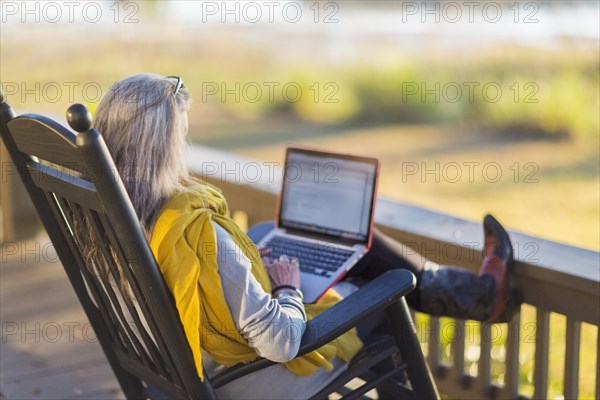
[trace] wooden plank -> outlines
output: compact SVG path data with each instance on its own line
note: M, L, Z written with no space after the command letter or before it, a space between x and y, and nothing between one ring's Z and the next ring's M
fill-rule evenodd
M565 363L564 374L564 397L567 399L574 399L578 398L579 374L579 358L580 350L581 322L569 317L567 318Z
M4 383L2 387L2 394L9 399L61 399L76 398L80 399L93 398L100 392L106 394L108 399L123 399L124 397L108 364L104 364L94 361L87 364L83 364L69 370L45 375L31 379L25 379L16 382Z
M28 379L34 379L66 370L78 369L80 365L84 365L88 363L107 364L106 359L100 347L91 343L77 338L77 333L75 341L62 340L57 342L50 341L37 343L29 342L23 343L15 339L2 344L2 357L0 361L3 383L13 383Z
M452 342L453 363L452 367L454 378L457 382L462 382L465 375L464 371L465 345L465 339L466 325L465 320L455 319L457 320L453 320L454 326L454 336Z
M53 193L58 197L64 196L65 193L77 199L79 204L98 210L102 210L102 204L98 196L95 185L90 182L52 167L31 161L28 164L28 168L31 174L33 182L39 187L49 192Z
M76 297L52 248L45 247L51 242L45 237L21 244L18 248L10 250L9 254L2 254L3 264L0 270L0 294L2 335L0 365L2 376L0 390L5 398L61 398L93 398L124 399L117 382Z
M517 314L508 325L509 329L506 346L506 362L505 375L506 377L504 391L506 399L517 399L519 390L519 373L520 369L519 364L520 336L520 314Z
M480 356L478 364L478 376L477 378L479 389L482 393L487 393L490 387L491 381L491 325L482 323L480 326Z
M10 158L2 140L0 140L0 208L2 212L0 214L0 243L12 243L32 237L37 233L42 230L42 227L34 207L22 182L15 165Z
M49 268L47 264L44 268L39 268L30 275L26 282L15 283L16 288L7 288L10 284L10 279L5 285L6 277L11 275L2 270L3 290L2 297L2 321L29 321L41 323L55 321L79 321L86 318L81 311L81 307L75 298L73 289L65 284L66 277L64 272L58 268ZM41 281L42 277L54 272L47 280ZM37 272L43 271L38 278L32 279ZM15 297L18 301L14 301Z
M429 322L429 331L427 332L428 342L428 349L427 360L434 375L436 374L439 366L440 347L439 326L439 318L431 316Z
M544 309L537 308L536 313L536 346L535 353L534 376L534 398L539 399L543 399L547 398L548 388L548 371L549 353L550 313Z

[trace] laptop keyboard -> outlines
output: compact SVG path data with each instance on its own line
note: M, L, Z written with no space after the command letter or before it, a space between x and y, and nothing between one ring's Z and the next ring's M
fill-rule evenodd
M276 260L282 255L288 256L289 258L296 257L299 262L301 272L312 274L325 277L331 277L333 273L341 267L354 253L354 251L340 248L334 245L327 245L320 243L314 243L282 237L276 236L264 245L271 249L271 255L272 259Z

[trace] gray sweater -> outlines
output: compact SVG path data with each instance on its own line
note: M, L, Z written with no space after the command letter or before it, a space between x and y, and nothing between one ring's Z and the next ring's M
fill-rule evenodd
M217 251L219 271L227 304L238 330L260 356L278 362L285 362L294 358L298 351L301 339L306 327L304 316L298 307L303 307L301 303L287 302L280 302L272 298L270 294L265 292L251 273L251 264L227 232L214 222L217 236ZM330 382L346 368L346 364L336 358L334 362L334 369L330 371L321 370L308 377L301 377L288 371L286 367L279 364L248 375L218 389L217 394L223 398L266 399L300 399L309 397ZM203 351L204 368L210 377L226 368L213 361L207 353ZM357 288L346 282L342 282L335 287L344 297Z
M294 358L298 351L301 339L306 327L302 301L288 298L283 302L277 301L264 291L251 272L251 262L242 252L227 232L220 225L214 224L217 234L217 253L219 272L227 304L237 328L240 333L256 351L258 355L276 362L285 362Z

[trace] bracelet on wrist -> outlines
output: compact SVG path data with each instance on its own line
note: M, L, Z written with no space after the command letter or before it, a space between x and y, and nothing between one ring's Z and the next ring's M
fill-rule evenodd
M273 294L274 298L278 299L290 297L299 298L299 294L295 290L285 289L281 289L277 291Z
M272 293L273 293L281 289L286 289L297 290L297 288L295 286L286 284L282 284L284 285L279 285L272 289Z
M300 298L301 299L303 299L303 294L300 289L297 288L291 285L279 285L272 290L272 294L275 298L279 297L280 294L287 293L291 294L292 296L296 296Z

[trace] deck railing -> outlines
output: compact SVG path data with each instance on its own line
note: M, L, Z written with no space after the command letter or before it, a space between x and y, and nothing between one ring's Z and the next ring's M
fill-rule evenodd
M442 323L437 317L416 325L422 339L427 339L426 353L441 392L453 398L527 398L521 393L519 385L520 361L520 344L525 340L535 344L533 382L535 399L548 399L548 388L550 337L550 315L555 312L566 316L566 349L564 371L564 399L579 399L579 365L580 345L582 321L599 327L600 321L600 257L599 253L510 231L516 256L515 277L525 305L535 309L535 323L523 327L519 315L509 324L491 326L480 324L478 338L479 357L476 376L465 370L465 346L467 322L458 320ZM480 268L483 233L480 223L471 222L404 203L380 198L377 204L375 221L379 228L392 237L407 244L417 252L438 263L455 265L474 270ZM188 163L194 172L223 190L233 213L250 225L265 220L273 219L281 180L281 168L271 163L260 163L230 154L199 147L190 149ZM492 347L505 331L504 383L500 384L492 380ZM440 356L445 330L457 333L451 340L452 353L449 361L442 361ZM600 381L600 354L596 358L596 382ZM600 384L596 383L595 398L600 400ZM469 346L472 352L473 343L470 339ZM600 353L600 343L595 351Z
M477 325L476 344L471 339L473 325L464 321L417 317L417 330L424 343L425 351L441 392L453 398L526 398L519 384L521 344L526 338L535 345L533 373L533 398L548 398L551 315L557 313L566 316L566 327L563 390L565 399L579 398L579 369L581 349L581 327L584 322L596 327L595 399L600 399L600 336L597 328L600 324L600 253L511 232L516 260L515 279L529 313L535 308L535 323L526 327L518 315L509 325ZM380 198L376 208L376 223L380 229L395 239L405 243L414 250L435 262L477 270L480 266L483 234L479 223L471 222L404 203ZM281 167L271 163L262 163L244 159L232 154L195 146L190 149L188 163L193 172L221 188L227 197L229 205L239 223L249 225L265 220L273 219L281 178ZM22 203L22 195L17 196L16 192L8 196L6 190L15 187L16 174L4 174L1 182L4 193L2 205L4 238L0 240L9 241L18 236L19 220L28 221L33 210L22 204L17 214L11 205ZM503 364L504 376L503 382L494 379L493 366L499 362L492 355L492 350L498 347L498 339L501 335L505 339ZM451 355L441 354L451 335ZM472 363L472 350L479 354L475 369L467 363ZM22 210L30 210L24 217Z

